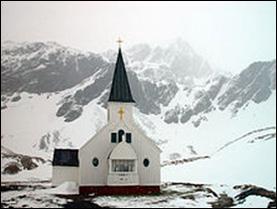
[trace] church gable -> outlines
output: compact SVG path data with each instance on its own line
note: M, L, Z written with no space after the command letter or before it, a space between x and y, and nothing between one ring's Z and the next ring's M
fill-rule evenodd
M122 121L115 124L109 123L105 126L94 136L90 139L81 147L80 152L82 152L82 150L91 150L98 149L101 143L101 148L105 149L109 149L106 147L113 147L124 140L124 141L128 143L132 143L133 141L133 135L130 128L127 126Z
M146 135L145 132L138 127L137 126L134 122L127 124L124 122L123 122L125 126L130 132L133 137L135 137L136 140L140 140L141 141L139 142L144 144L144 146L151 147L156 151L160 153L161 151L161 150L155 143L155 142Z

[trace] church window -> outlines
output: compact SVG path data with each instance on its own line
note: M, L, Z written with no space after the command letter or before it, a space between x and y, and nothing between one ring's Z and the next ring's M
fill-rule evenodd
M95 157L94 157L92 161L93 166L96 167L99 165L99 159Z
M112 172L134 172L135 170L135 160L112 160Z
M111 133L111 143L117 143L117 133Z
M131 143L132 139L132 137L131 133L126 133L126 141L127 143Z
M118 131L118 142L121 142L122 141L122 137L124 134L124 129L123 131L122 129Z
M147 167L148 167L150 163L149 159L145 158L143 162L144 166Z

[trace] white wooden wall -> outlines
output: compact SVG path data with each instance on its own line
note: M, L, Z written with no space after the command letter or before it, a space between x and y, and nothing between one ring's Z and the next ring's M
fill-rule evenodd
M73 181L77 183L78 185L79 181L79 167L63 166L53 166L52 171L52 184L53 186L57 186L67 181Z
M122 129L126 132L132 132L132 141L131 145L137 154L138 160L138 165L139 185L160 185L160 151L154 143L150 139L146 137L142 131L138 129L133 121L132 103L123 103L109 102L108 107L109 123L98 132L94 137L81 147L79 154L80 165L79 176L79 183L81 186L90 185L107 185L108 167L108 156L117 144L111 143L110 132L116 132L120 129ZM120 107L124 107L124 115L123 120L120 120L118 112ZM99 164L97 168L92 165L92 160L96 156L99 160ZM143 162L145 158L149 159L150 163L148 167L144 167Z

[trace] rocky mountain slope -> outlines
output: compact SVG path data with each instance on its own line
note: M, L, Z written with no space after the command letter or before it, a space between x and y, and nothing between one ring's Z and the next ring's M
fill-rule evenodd
M254 62L239 74L232 77L227 77L222 75L218 75L207 80L203 86L199 87L195 86L191 87L184 87L183 92L185 98L174 107L166 111L164 120L168 123L185 123L189 121L192 116L202 115L198 120L194 122L195 127L199 125L201 120L205 120L205 113L217 110L223 111L228 107L234 115L241 109L246 106L252 101L258 104L267 100L276 88L276 61L262 62Z
M144 44L133 46L126 53L127 67L132 90L138 109L144 114L161 114L161 106L167 107L177 93L182 94L184 98L174 107L167 110L164 114L164 121L168 123L177 122L186 123L192 116L218 109L222 110L232 105L232 111L235 113L250 100L259 103L267 99L276 87L276 61L266 62L257 62L252 64L238 75L231 77L218 74L214 75L206 61L195 53L187 43L179 39L165 48L157 47L153 48ZM1 49L1 91L4 104L1 108L5 108L6 95L15 95L11 99L14 103L21 98L16 93L24 92L41 94L42 93L57 93L75 86L81 83L86 83L83 87L68 95L63 100L56 113L57 117L63 117L66 122L75 121L82 113L83 107L96 98L100 97L99 103L105 107L109 92L116 54L113 53L113 61L107 61L107 58L97 54L69 49L55 43L27 43L17 44L6 42ZM203 118L195 122L195 126L199 125ZM175 67L175 62L180 63L179 68ZM205 78L199 83L198 77ZM160 76L165 73L172 76ZM207 66L203 68L204 62Z

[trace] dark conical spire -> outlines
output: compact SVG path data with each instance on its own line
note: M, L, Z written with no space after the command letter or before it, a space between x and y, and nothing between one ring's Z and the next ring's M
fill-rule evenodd
M117 59L114 72L113 78L110 95L109 98L108 102L124 102L128 103L135 102L133 99L131 92L130 86L129 85L128 78L125 67L122 55L121 48L119 48L118 56Z

